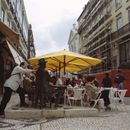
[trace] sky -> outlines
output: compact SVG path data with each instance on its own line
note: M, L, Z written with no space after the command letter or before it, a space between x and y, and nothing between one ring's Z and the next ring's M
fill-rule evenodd
M70 31L72 28L74 23L75 23L82 12L84 7L88 0L24 0L25 7L29 23L32 24L32 28L34 37L34 42L37 56L65 49L69 50L68 49L68 42Z

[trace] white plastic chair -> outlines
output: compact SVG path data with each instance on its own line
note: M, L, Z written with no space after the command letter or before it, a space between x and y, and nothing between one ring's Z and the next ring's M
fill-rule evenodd
M78 100L79 101L81 102L81 106L83 106L83 97L82 93L84 89L73 89L74 94L73 97L70 97L68 94L68 98L67 96L70 107L72 104L71 103L71 99L74 103L74 106Z
M125 89L123 90L118 90L119 101L120 99L122 103L123 105L124 103L124 98L126 94L127 90Z
M99 91L99 95L98 95L97 99L94 100L95 104L94 102L93 109L95 107L100 100L101 99L102 101L101 97L102 95L102 91L105 90L101 87Z
M128 90L119 90L115 88L114 88L110 91L109 96L111 104L111 105L115 105L114 106L117 110L117 106L120 106L118 105L119 103L120 100L121 102L124 106L124 98L127 91Z

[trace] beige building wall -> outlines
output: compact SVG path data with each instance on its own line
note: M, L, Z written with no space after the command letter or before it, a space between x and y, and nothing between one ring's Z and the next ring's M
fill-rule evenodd
M129 36L127 36L128 30L127 24L129 23L128 11L130 8L130 0L120 0L121 2L121 6L116 4L116 0L90 0L85 6L83 11L77 20L79 24L79 28L78 30L80 37L81 45L80 53L87 55L93 56L94 57L101 58L103 61L102 65L97 66L97 71L100 67L100 71L117 68L122 64L121 56L122 54L122 45L127 43L125 42L129 42ZM117 18L118 20L118 29L117 26ZM128 58L127 61L122 61L124 62L128 62L129 60ZM97 14L93 16L94 12ZM120 17L122 18L120 21ZM126 34L126 35L123 34L127 33Z
M24 5L24 1L22 0L0 0L0 20L5 24L11 29L17 33L19 34L20 38L19 42L20 46L16 42L14 45L15 49L21 53L22 53L22 55L25 60L28 59L28 51L29 47L30 47L28 42L29 40L28 33L29 35L28 29L29 31L29 25L27 17L26 12ZM34 57L35 53L35 47L34 50L34 54L32 50L31 54L32 52ZM4 11L4 19L2 15Z
M123 20L122 21L122 26L123 26L127 24L128 24L129 20L128 22L128 9L130 6L130 1L127 2L127 0L122 0L122 6L118 9L116 9L115 0L112 0L111 7L113 8L111 9L113 18L112 31L114 31L112 32L117 31L116 20L116 18L121 12Z
M126 0L122 0L121 7L120 6L117 10L116 7L116 5L115 0L112 0L111 7L112 7L111 12L112 10L112 15L113 19L112 24L112 32L114 32L118 31L117 26L117 22L116 24L117 20L117 18L120 14L122 18L122 27L129 23L128 14L128 9L130 6L130 1ZM112 45L111 51L112 49L111 53L112 57L117 57L117 68L120 64L120 59L119 52L120 54L119 49L118 42L115 42L114 45Z

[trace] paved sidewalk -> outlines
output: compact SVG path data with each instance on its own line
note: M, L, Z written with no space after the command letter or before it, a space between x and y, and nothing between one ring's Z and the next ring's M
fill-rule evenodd
M127 105L130 105L130 97L125 97L124 103Z
M122 109L122 108L117 111L103 112L99 112L98 116L94 117L88 117L70 118L63 118L47 119L49 120L43 119L20 119L16 120L10 119L0 119L0 130L129 130L130 126L130 105L126 106L125 105L125 109Z
M0 130L87 130L85 129L90 130L130 130L130 105L124 105L120 107L119 106L118 110L114 110L109 112L102 111L98 113L98 115L94 117L88 117L70 118L66 118L50 119L46 120L45 118L41 119L16 119L18 120L10 119L6 119L0 118ZM19 99L18 95L13 95L10 102L7 107L8 109L13 105L15 105L19 103ZM130 98L129 97L125 98L125 104L130 104Z

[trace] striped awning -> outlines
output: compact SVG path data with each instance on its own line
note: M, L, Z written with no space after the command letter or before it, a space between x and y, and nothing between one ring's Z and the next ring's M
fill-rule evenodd
M15 63L18 63L16 64L20 65L20 63L25 61L19 54L11 44L7 41L6 41L12 55L14 59Z
M14 43L19 44L19 34L14 31L11 29L5 24L1 21L0 22L0 31L9 41Z

